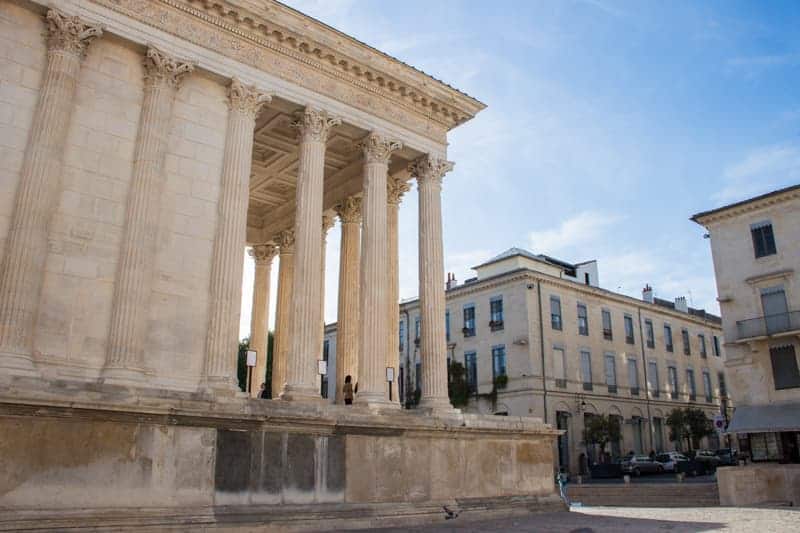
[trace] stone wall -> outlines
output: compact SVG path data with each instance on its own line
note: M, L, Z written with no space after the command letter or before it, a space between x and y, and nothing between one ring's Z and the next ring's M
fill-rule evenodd
M764 464L752 464L741 467L726 467L717 469L717 475L720 497L720 504L724 506L743 506L765 504L790 504L796 507L800 504L800 465L766 463Z

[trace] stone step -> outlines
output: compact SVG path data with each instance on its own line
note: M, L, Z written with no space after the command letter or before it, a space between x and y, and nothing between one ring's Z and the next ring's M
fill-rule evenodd
M638 483L627 485L569 485L568 490L569 498L575 502L580 502L586 505L636 507L695 507L718 506L719 502L718 486L714 483L692 484L671 483L667 484L646 484Z

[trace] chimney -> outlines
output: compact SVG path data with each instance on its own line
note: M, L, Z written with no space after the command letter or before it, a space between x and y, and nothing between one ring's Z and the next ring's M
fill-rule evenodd
M675 310L681 312L688 313L688 308L687 301L685 296L683 296L675 298Z
M457 286L457 281L455 276L454 273L449 273L448 272L447 277L446 289L449 290Z
M648 284L643 288L642 293L642 300L648 303L653 303L653 291L652 287Z

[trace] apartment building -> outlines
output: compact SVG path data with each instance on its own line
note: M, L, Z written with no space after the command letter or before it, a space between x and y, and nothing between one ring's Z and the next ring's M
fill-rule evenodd
M750 455L753 461L774 461L800 463L800 374L798 362L800 351L800 196L800 185L796 185L696 215L691 219L708 229L714 265L725 339L727 373L730 377L732 398L737 406L729 428L738 434L741 449Z
M703 409L710 418L719 413L726 391L719 317L688 307L684 298L669 302L655 297L649 286L640 300L600 288L596 261L574 264L514 247L474 268L477 276L460 284L448 275L445 321L450 359L464 364L471 398L464 411L540 417L566 432L558 441L559 465L578 473L583 453L590 462L597 451L583 443L584 419L600 413L620 417L624 438L606 450L618 456L630 451L644 452L674 449L665 420L673 408L691 405ZM401 301L398 385L402 403L411 407L420 388L421 362L419 351L420 315L418 300ZM335 344L335 324L326 328L326 340Z

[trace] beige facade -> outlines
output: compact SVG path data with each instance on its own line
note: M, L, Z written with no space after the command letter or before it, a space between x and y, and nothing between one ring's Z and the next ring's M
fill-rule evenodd
M588 452L582 438L584 414L619 415L623 421L623 438L613 453L674 450L665 419L675 407L693 406L702 409L710 418L721 413L721 386L725 387L722 329L718 317L694 309L676 310L676 304L645 295L651 302L627 297L598 287L596 262L573 265L514 248L476 268L477 277L460 284L450 281L446 296L445 326L447 330L448 357L465 364L474 393L465 411L539 417L567 432L562 439L561 461L573 472L579 472L579 456ZM403 401L412 401L416 389L424 387L417 374L425 365L419 354L423 339L417 324L421 317L418 301L401 302L399 322ZM508 383L492 401L493 381L504 365ZM586 306L587 335L579 333L578 305ZM609 311L611 320L610 339L604 333L602 311ZM327 326L328 342L335 343L336 325ZM665 325L672 329L672 350L667 349ZM590 376L582 368L582 353L588 353ZM653 327L653 346L647 342L648 323ZM683 331L689 336L689 354L684 352ZM560 306L560 318L551 311L551 300ZM714 447L717 442L704 442L703 446ZM626 321L632 337L626 336Z
M743 450L755 460L779 460L800 462L800 309L800 234L797 229L800 224L800 186L797 185L696 215L692 219L707 229L710 240L726 342L727 372L731 380L731 395L737 407L730 429L746 437L740 440Z

